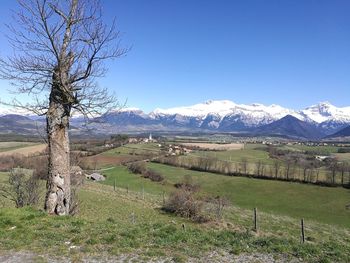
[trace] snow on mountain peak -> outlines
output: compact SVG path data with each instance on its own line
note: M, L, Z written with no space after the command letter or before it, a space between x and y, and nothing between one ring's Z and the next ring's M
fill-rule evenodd
M299 112L303 115L308 119L318 123L333 121L340 122L350 122L350 107L342 107L344 108L339 107L339 108L326 101L327 102L321 102L315 105L309 107Z
M167 109L157 109L152 112L150 116L154 116L179 115L187 117L192 117L199 118L203 120L209 115L217 115L222 119L227 116L241 116L242 121L249 126L255 126L261 124L266 124L281 118L287 115L292 115L302 120L303 116L292 110L284 108L280 106L275 104L268 106L258 103L254 103L249 105L241 104L237 104L231 101L227 100L210 100L203 103L196 104L192 106L179 107Z
M217 114L221 116L225 116L225 115L229 114L236 105L236 104L231 101L227 100L211 100L203 103L196 104L192 106L174 107L176 108L162 109L158 108L153 111L152 114L157 115L174 115L178 114L187 117L194 117L203 118L210 114Z

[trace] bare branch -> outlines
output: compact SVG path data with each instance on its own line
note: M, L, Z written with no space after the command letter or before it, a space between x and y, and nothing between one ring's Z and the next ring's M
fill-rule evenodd
M99 0L72 0L68 1L50 0L17 0L22 9L13 13L13 24L7 25L8 30L12 33L7 37L15 53L7 57L0 57L0 78L8 80L13 87L12 92L21 94L25 93L31 96L33 102L22 105L18 100L13 100L12 104L17 107L32 111L36 114L43 115L47 112L49 95L52 90L52 79L56 69L61 84L60 88L62 92L62 103L69 105L73 109L84 115L94 115L102 113L117 105L115 96L109 94L107 89L99 88L96 83L96 79L104 76L107 70L104 66L104 61L123 57L130 49L120 47L120 33L116 28L115 20L109 27L103 23L101 6Z

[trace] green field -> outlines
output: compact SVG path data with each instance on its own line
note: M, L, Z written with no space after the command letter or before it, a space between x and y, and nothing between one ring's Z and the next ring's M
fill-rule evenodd
M126 254L140 257L135 261L144 261L151 258L167 257L177 262L185 262L190 258L204 257L210 251L226 251L233 255L243 253L271 253L275 256L283 255L293 258L297 257L307 262L350 262L350 210L345 208L350 202L350 193L348 189L321 187L313 185L239 177L233 177L210 173L193 171L182 168L154 163L147 163L147 167L161 173L166 180L158 183L129 172L126 167L118 165L101 172L107 177L103 183L87 182L79 192L80 208L78 215L74 217L50 217L36 209L28 208L21 209L9 208L14 205L0 197L0 256L2 251L34 251L39 254L62 255L74 261L79 261L86 256L115 255ZM189 220L165 213L161 209L163 199L176 189L173 184L183 181L185 176L189 176L201 186L197 196L201 198L222 196L229 200L230 205L226 207L223 218L203 224L194 223ZM107 158L137 154L152 151L159 151L158 144L140 144L120 147L101 154ZM268 158L265 151L257 150L251 144L243 150L234 151L251 153L254 158ZM252 211L254 207L258 208L259 234L252 231ZM305 218L307 243L300 244L300 218ZM7 173L0 173L0 183L6 183ZM205 152L209 154L227 154L227 152ZM42 208L44 189L43 181L42 201L38 208ZM183 230L182 224L186 224L186 231ZM72 250L70 246L79 247Z
M146 155L150 153L159 153L160 149L156 143L146 143L142 144L127 144L127 145L116 148L103 153L103 155L107 155L108 156L112 155L127 154L146 154Z
M261 149L255 149L259 146L253 145L247 145L244 149L240 150L220 151L196 151L190 155L205 157L210 157L217 158L221 160L236 162L240 162L243 160L241 159L246 159L248 163L256 163L259 161L261 161L267 164L272 164L274 160L270 158L268 152ZM262 147L260 148L264 148L266 147Z
M337 153L340 147L334 146L316 146L298 145L287 145L279 147L286 150L295 151L306 152L304 151L314 152L320 155L329 155L333 153Z
M113 185L116 178L117 186L139 192L144 188L145 192L160 196L163 191L169 192L175 189L173 185L182 181L185 175L190 175L201 187L201 195L222 196L228 198L233 204L243 208L252 209L256 207L263 211L281 215L286 215L296 218L306 218L314 221L342 226L350 228L350 210L346 210L345 206L350 202L350 194L349 190L342 188L332 188L310 185L269 180L253 179L242 177L229 177L216 174L192 171L180 168L159 164L149 163L149 167L161 173L166 179L166 183L155 183L138 175L131 174L125 167L119 167L105 172L107 179L104 184Z
M301 245L299 239L299 220L294 218L276 215L259 211L259 234L252 232L251 211L235 206L228 207L224 215L224 219L217 222L205 224L195 224L190 221L164 213L159 209L161 202L158 195L146 193L144 199L139 195L137 183L131 184L132 179L126 177L136 176L116 169L117 176L122 177L134 187L135 191L125 192L123 188L118 188L114 192L112 186L91 182L87 182L79 192L79 196L81 201L80 212L76 217L53 217L32 208L15 209L6 204L0 211L0 254L9 251L32 251L38 254L37 261L42 262L47 255L70 258L73 262L80 261L87 256L98 256L99 260L116 255L126 254L133 258L137 255L136 262L165 257L176 262L186 262L189 257L194 258L203 257L211 251L227 251L233 255L243 253L272 253L276 258L280 255L299 258L307 262L347 262L350 258L350 249L349 245L350 235L349 231L341 227L326 225L307 220L307 244ZM153 190L147 187L148 192L157 192L158 187L164 189L157 183ZM6 179L7 174L0 174L2 180ZM182 224L186 224L186 231L183 230ZM162 166L152 168L165 169Z

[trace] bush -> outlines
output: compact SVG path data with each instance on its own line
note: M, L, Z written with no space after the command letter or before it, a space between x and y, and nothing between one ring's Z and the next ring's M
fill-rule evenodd
M338 149L338 153L350 153L350 147L346 147L344 148L340 148Z
M199 200L195 197L194 192L188 190L183 188L171 193L168 199L163 208L166 211L192 220L196 222L200 223L208 221L208 218L204 216L203 211L203 202Z
M145 162L135 162L128 165L128 168L132 173L137 174L142 174L143 177L146 178L150 179L151 181L160 182L164 180L164 177L158 172L147 168Z
M199 184L194 183L192 177L189 175L185 175L182 182L178 183L177 182L174 186L177 188L180 188L185 189L192 192L198 192L200 188Z
M146 178L150 179L152 181L156 182L160 182L164 180L164 177L158 172L151 169L149 169L144 172L143 177Z
M128 168L132 173L137 174L143 174L147 171L146 164L143 162L135 162L130 164L129 163Z
M0 195L14 202L17 208L34 205L38 204L40 194L39 191L39 181L38 177L33 174L30 170L15 168L17 169L12 169L9 176L8 185L4 185L0 186Z
M166 211L192 220L199 223L206 222L209 220L209 217L205 216L204 211L204 202L198 198L195 194L200 189L199 185L194 183L192 177L189 175L185 175L183 181L174 185L179 189L171 194L170 195L163 208Z

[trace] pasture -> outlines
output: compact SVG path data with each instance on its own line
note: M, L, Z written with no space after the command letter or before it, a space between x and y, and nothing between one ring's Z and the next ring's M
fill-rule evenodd
M0 156L4 156L8 155L19 154L26 156L34 154L43 152L47 147L47 144L28 143L26 142L4 142L6 143L0 142Z
M227 251L232 258L236 255L243 253L271 253L276 257L298 258L308 262L318 262L322 260L328 262L347 262L350 258L350 249L348 241L350 237L349 229L335 225L331 226L307 219L307 244L300 244L299 237L299 219L266 212L259 210L259 234L252 231L252 213L250 209L246 209L235 205L225 208L224 219L204 224L197 224L185 219L163 212L160 208L162 203L160 197L149 187L143 199L135 184L135 191L131 190L127 193L123 188L117 188L115 192L112 186L93 182L86 182L79 192L81 202L79 214L74 217L54 217L32 208L11 209L8 203L0 203L3 207L0 212L0 238L1 248L0 255L6 251L33 251L38 254L38 262L41 255L50 255L58 260L69 259L73 261L81 261L85 258L91 259L98 253L100 260L126 255L137 261L144 261L156 258L170 260L177 262L186 262L190 259L194 260L198 259L205 260L211 251L216 251L220 254ZM130 177L139 177L118 169L114 171L118 177L124 177L128 180L134 180ZM168 176L177 175L179 171L173 171ZM163 189L161 185L155 184L155 188ZM5 178L7 174L0 174L1 179ZM152 168L165 169L161 166ZM186 224L186 231L182 228ZM209 176L204 174L198 176Z
M244 148L244 144L238 143L231 143L223 144L225 143L220 144L216 143L181 143L181 145L189 147L193 147L201 149L205 149L209 150L220 151L239 150Z
M165 181L160 183L153 182L138 175L132 174L124 167L118 167L104 172L108 180L102 183L113 186L114 181L119 188L132 190L141 194L142 188L147 193L155 195L160 199L163 192L169 193L176 189L174 185L183 181L185 176L191 176L195 183L201 186L199 194L204 197L207 196L219 196L227 198L233 205L247 209L252 209L256 206L262 211L294 218L305 218L313 221L346 227L350 228L350 210L346 210L346 205L350 203L350 195L349 190L342 188L331 188L304 184L240 177L231 177L210 173L191 171L181 168L153 163L149 163L148 167L160 173L165 177Z

